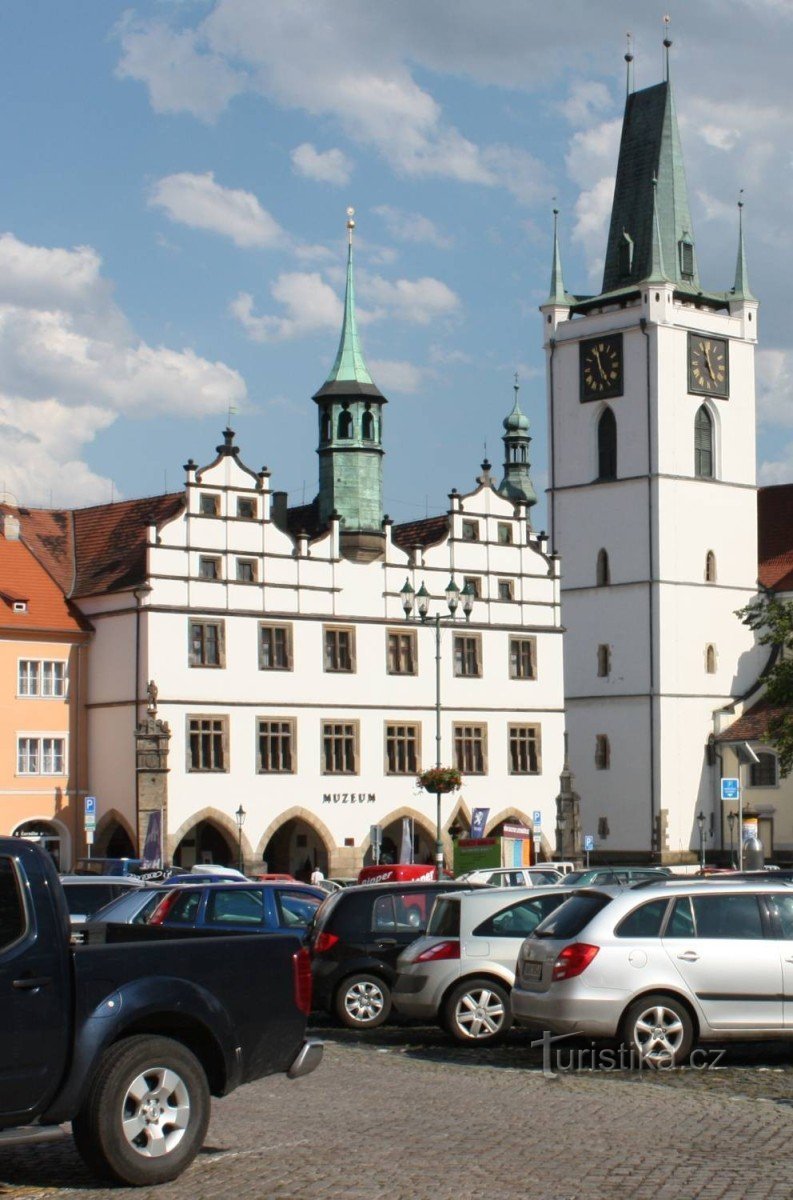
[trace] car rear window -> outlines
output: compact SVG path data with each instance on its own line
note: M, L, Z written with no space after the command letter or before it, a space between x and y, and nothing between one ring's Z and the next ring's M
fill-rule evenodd
M617 937L630 938L658 938L669 902L667 897L642 904L620 922L615 931Z
M64 887L68 910L71 915L91 915L107 904L118 895L117 889L109 884L77 884Z
M317 897L310 894L293 890L278 889L277 895L280 911L280 919L282 926L290 928L295 927L306 928L312 920L322 901Z
M533 937L566 940L577 936L594 917L600 911L611 901L611 897L601 893L582 893L569 898L534 930Z
M533 933L539 924L562 904L566 897L552 894L521 900L508 906L493 914L473 930L474 936L511 937L526 937Z
M446 937L459 937L460 929L460 903L458 899L439 897L435 902L427 929L427 934Z

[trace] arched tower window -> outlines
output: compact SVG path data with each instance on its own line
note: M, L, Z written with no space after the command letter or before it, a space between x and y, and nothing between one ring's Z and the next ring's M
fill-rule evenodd
M339 439L349 439L352 437L353 427L352 415L348 410L344 409L339 413L337 429L337 435Z
M368 408L364 413L362 419L362 438L366 441L374 441L374 416Z
M634 243L627 231L623 231L619 244L618 252L619 260L619 272L621 276L630 276L633 265L633 257Z
M596 734L595 745L595 765L597 770L608 770L610 767L610 740L607 734Z
M596 580L597 586L607 586L611 583L610 576L610 568L608 552L605 548L601 548L598 553L597 557L596 572Z
M598 453L598 480L611 480L617 477L617 424L613 411L607 407L600 418L597 431Z
M323 442L329 441L331 437L331 420L329 411L327 407L323 407L321 415L320 440Z
M694 245L689 235L685 232L683 237L679 243L680 272L683 279L690 280L694 279Z
M695 420L695 476L702 478L713 478L713 419L704 403L697 412Z
M711 674L716 674L716 650L714 645L710 644L706 648L706 673Z
M705 582L710 583L715 583L717 579L716 556L712 550L707 551L705 565Z

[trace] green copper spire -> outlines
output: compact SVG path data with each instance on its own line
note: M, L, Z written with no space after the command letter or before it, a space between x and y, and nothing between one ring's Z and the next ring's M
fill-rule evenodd
M516 372L514 384L514 402L512 410L502 423L505 430L503 439L505 450L504 477L498 489L499 493L512 501L522 501L530 507L538 501L530 476L529 447L531 440L529 435L530 423L528 417L522 412L519 402L519 380Z
M347 273L343 323L337 355L325 384L354 382L359 384L373 386L373 382L366 366L361 348L356 325L353 262L353 231L355 226L353 209L348 209L348 218L347 222L348 240Z
M554 224L552 270L550 291L547 304L568 305L571 301L564 288L563 276L558 235L558 221L559 209L553 208Z
M630 94L626 102L602 289L606 293L646 280L662 266L664 277L685 290L698 291L699 285L683 157L671 83L667 81Z
M748 270L746 261L742 220L743 200L739 199L738 203L739 221L739 241L734 285L732 291L733 299L749 300L756 301L756 297L752 294L749 284ZM743 195L743 188L739 194Z

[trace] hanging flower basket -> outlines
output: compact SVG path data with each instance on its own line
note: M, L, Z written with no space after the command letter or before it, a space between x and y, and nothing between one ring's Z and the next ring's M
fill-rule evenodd
M416 783L419 788L428 792L439 794L446 794L459 789L463 783L460 771L454 767L433 767L422 772L417 778Z

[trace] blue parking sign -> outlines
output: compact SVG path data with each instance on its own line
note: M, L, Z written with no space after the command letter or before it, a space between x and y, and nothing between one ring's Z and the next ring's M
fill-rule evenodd
M734 800L738 800L740 796L740 783L738 778L721 778L721 798L723 801Z
M584 835L584 850L587 852L593 851L595 847L595 840L594 835Z
M536 829L537 828L541 827L542 821L542 814L541 810L533 810L533 823Z

